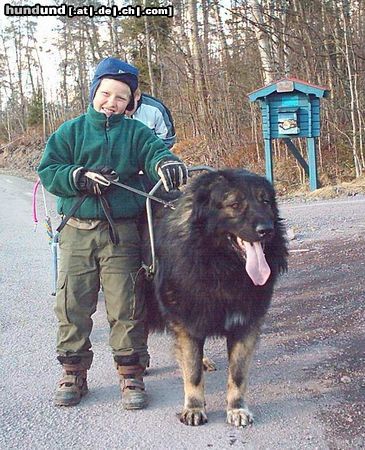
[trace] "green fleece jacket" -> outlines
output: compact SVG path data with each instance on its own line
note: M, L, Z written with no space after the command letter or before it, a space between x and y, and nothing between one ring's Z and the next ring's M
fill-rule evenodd
M67 214L80 194L74 183L73 172L80 167L95 169L107 166L115 170L119 176L119 182L142 190L141 177L138 173L142 170L154 184L159 178L155 169L158 162L165 158L179 160L176 156L171 153L165 145L150 129L140 122L121 115L113 115L108 120L104 114L98 112L90 105L86 114L66 122L54 133L50 137L38 168L38 173L42 183L48 191L59 197L57 205L59 214ZM134 218L140 213L145 203L145 198L117 186L111 186L105 195L111 208L113 218ZM97 196L89 195L74 216L81 219L106 219Z

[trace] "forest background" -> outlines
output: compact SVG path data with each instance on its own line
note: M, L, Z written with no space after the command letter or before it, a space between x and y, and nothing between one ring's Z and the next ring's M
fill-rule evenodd
M97 63L106 56L116 56L137 66L141 72L140 83L143 91L160 98L171 109L179 141L174 150L189 164L206 164L218 167L245 167L264 174L264 155L259 106L249 102L247 93L288 75L330 89L330 97L321 101L321 136L318 140L318 155L319 173L322 186L364 177L365 164L365 0L173 0L166 2L160 0L120 1L12 1L10 5L60 5L64 3L76 6L147 5L160 6L173 5L174 17L133 17L87 16L46 18L30 16L5 17L2 3L0 37L0 166L25 164L34 172L48 136L64 121L86 111L91 74ZM306 184L303 170L280 140L274 142L274 175L279 189L283 194ZM50 35L46 59L36 30L48 20ZM51 89L44 74L51 68L57 72ZM300 151L306 157L305 141L297 140Z

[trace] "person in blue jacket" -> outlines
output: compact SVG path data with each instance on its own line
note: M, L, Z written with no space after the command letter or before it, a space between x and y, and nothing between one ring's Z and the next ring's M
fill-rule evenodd
M176 136L173 119L170 111L163 102L150 95L141 92L141 91L138 87L134 94L134 108L126 113L129 117L140 121L146 125L165 143L167 147L171 149L176 142Z

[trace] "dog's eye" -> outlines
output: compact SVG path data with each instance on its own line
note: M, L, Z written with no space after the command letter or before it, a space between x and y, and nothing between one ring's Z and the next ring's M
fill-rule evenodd
M260 203L266 204L270 205L271 203L270 199L266 198L267 197L260 196L258 199Z
M240 208L240 204L237 202L235 202L229 205L229 207L233 209L238 209Z

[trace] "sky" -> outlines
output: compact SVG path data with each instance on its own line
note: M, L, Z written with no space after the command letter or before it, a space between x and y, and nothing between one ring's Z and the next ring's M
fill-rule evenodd
M48 100L54 99L56 95L56 86L58 86L60 77L58 68L59 60L59 55L55 51L54 47L51 46L52 40L56 35L56 31L52 31L56 26L56 19L51 17L39 17L38 19L37 40L41 49L40 53L40 57L43 70L43 74L46 86L49 96Z
M38 25L36 35L36 39L38 43L40 51L40 58L43 71L43 76L45 84L47 96L47 100L54 100L56 97L56 90L60 80L58 67L59 61L59 56L55 48L51 46L52 41L56 36L55 28L58 20L54 17L37 16L37 21ZM4 13L4 5L7 3L12 5L12 0L0 0L0 26L2 27L6 26L8 19ZM29 5L31 6L37 3L44 5L53 5L53 0L24 0L21 4L22 6ZM14 53L11 47L10 50L10 57L12 58L14 65Z

